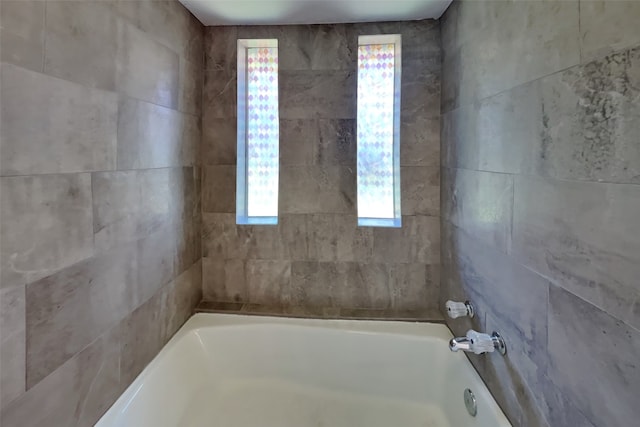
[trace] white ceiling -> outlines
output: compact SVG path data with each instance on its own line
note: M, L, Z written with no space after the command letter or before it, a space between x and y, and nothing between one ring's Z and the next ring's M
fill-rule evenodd
M330 23L365 22L412 20L431 18L437 19L442 15L452 0L178 0L184 5L205 25L248 25L263 24L267 25L284 24L307 24Z

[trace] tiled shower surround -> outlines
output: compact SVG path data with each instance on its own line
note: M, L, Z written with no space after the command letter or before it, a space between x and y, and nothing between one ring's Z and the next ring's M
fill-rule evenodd
M469 355L514 426L531 427L605 427L637 425L640 413L640 155L640 1L489 2L455 2L441 19L443 50L442 135L442 248L443 274L441 300L471 298L479 315L471 322L459 319L447 322L455 333L464 334L469 327L502 333L509 349L506 358Z
M440 174L440 30L437 20L398 23L254 27L209 27L205 29L205 68L203 107L203 291L205 300L267 306L304 307L301 311L332 315L359 309L378 316L398 316L398 312L411 312L415 318L439 316L437 310L440 274L440 220L439 216ZM402 34L401 172L403 227L398 229L357 227L356 207L356 140L355 135L358 34ZM277 225L235 225L236 133L236 42L237 38L277 38L279 45L280 156L279 221Z
M1 26L0 223L1 257L0 316L0 426L92 426L193 311L201 296L200 225L198 148L200 141L200 114L203 26L177 2L141 1L0 1Z

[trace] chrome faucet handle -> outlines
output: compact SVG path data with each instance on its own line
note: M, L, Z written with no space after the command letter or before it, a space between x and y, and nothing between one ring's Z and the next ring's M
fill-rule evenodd
M469 301L459 302L448 300L445 305L446 305L447 313L450 318L455 319L459 317L467 316L471 318L474 316L474 309Z
M469 350L476 354L489 353L497 351L504 355L506 352L506 346L503 339L497 332L493 332L492 335L478 332L473 330L468 330L466 337L470 341Z

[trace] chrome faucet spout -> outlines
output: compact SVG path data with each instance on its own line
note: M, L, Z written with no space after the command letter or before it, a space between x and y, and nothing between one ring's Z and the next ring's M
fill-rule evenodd
M471 351L471 344L472 344L471 340L466 337L456 337L451 339L449 343L449 347L451 351L456 352L460 350L465 351Z

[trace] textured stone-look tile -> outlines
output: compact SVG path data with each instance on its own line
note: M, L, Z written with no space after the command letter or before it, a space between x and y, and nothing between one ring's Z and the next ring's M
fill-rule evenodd
M565 393L573 397L578 407L597 425L633 425L640 415L636 397L640 391L640 368L638 364L638 354L640 354L640 333L581 299L557 287L551 287L549 298L549 343L550 369L552 381ZM572 346L567 346L566 342L573 342Z
M182 169L152 169L136 171L93 173L93 224L96 248L100 250L106 250L120 243L131 241L147 236L174 220L184 205L181 190L183 183Z
M306 233L304 238L308 240L308 259L320 261L366 261L371 260L373 244L373 230L369 227L358 227L356 215L329 214L315 214L307 216Z
M219 213L236 213L236 166L217 165L215 166L204 166L203 169L202 207L204 212Z
M354 213L356 198L356 172L353 167L339 166L291 166L280 168L280 176L279 207L281 213Z
M39 1L1 1L0 6L0 57L3 62L11 63L35 71L42 71L44 50L44 28L45 2Z
M58 270L92 255L93 249L91 197L91 179L89 173L22 177L0 177L0 233L2 261L1 270L2 287L27 283L49 275Z
M177 240L175 228L171 226L164 228L144 239L137 241L137 276L136 281L137 285L136 290L135 300L137 304L143 303L155 295L181 272L177 272L177 253L176 248Z
M436 167L429 168L420 166L406 166L401 168L401 210L404 215L422 215L439 216L440 210L440 170Z
M477 135L478 110L472 106L465 106L442 114L441 143L441 160L442 166L454 168L478 169L478 163L479 149Z
M115 89L117 41L117 17L110 9L106 3L88 2L49 1L46 8L46 30L44 66L44 72L48 74L88 86L112 91Z
M0 170L3 175L53 173L114 169L115 164L117 100L115 94L85 87L8 64L3 64L0 80L2 94L1 113L1 151Z
M179 99L178 109L181 111L189 114L200 115L202 110L202 101L203 83L204 77L199 64L180 58L180 76Z
M581 2L580 9L580 19L582 59L584 61L606 55L614 51L640 44L640 31L637 24L640 17L640 3L633 1L614 1L598 0Z
M472 59L477 65L478 94L480 99L501 91L569 67L579 63L579 1L564 1L562 2L512 2L506 3L496 2L490 5L495 13L494 20L501 25L486 25L483 36L477 38L477 44L470 40L470 46L475 47ZM521 52L528 52L524 57ZM496 43L501 47L496 49Z
M118 115L118 136L117 165L120 170L158 168L178 165L183 141L182 136L183 115L176 111L168 108L130 98L122 97L119 102Z
M401 113L403 117L412 117L416 116L430 118L435 118L440 116L440 76L439 72L433 72L421 66L412 66L410 67L403 67L402 73L401 94Z
M240 259L226 259L204 257L202 261L204 281L203 282L203 297L206 301L229 302L248 302L247 282L245 272L245 261Z
M356 121L352 119L333 120L321 119L318 123L319 137L316 144L312 145L313 151L313 157L316 164L329 165L334 165L338 164L352 167L356 167L357 159Z
M97 339L79 353L8 406L2 414L1 424L6 427L33 426L90 426L95 424L100 417L117 398L123 389L119 379L118 337L113 334L107 333Z
M542 93L542 119L541 146L538 155L539 173L559 178L634 183L640 183L640 102L640 46L585 64L545 78L540 82Z
M130 384L160 350L165 342L164 334L166 330L165 317L168 313L168 309L166 305L166 293L159 291L137 308L114 328L113 334L119 338L120 342L119 354L120 372L120 382L124 384Z
M578 1L564 1L562 2L479 2L478 8L483 9L479 16L485 15L488 22L474 34L469 34L468 39L452 52L445 52L443 64L443 75L451 76L451 80L445 78L443 88L443 104L446 111L486 97L580 63ZM448 81L457 82L450 87ZM528 52L525 57L521 52Z
M215 257L225 259L243 258L262 259L277 259L281 258L283 250L279 235L279 225L235 225L235 214L219 214L203 213L203 257Z
M230 74L231 72L236 70L237 64L237 39L242 37L238 37L238 27L232 26L209 26L204 29L205 70L220 71Z
M545 315L549 283L546 279L515 263L504 254L470 236L462 230L454 226L449 228L445 238L449 240L453 250L448 261L454 271L446 287L441 290L447 300L460 296L475 303L478 324L473 326L483 329L488 328L489 324L482 324L485 314L492 317L491 325L504 335L509 345L509 357L517 373L529 384L536 381L539 374L545 372L546 357L547 324ZM465 334L466 330L460 322L453 322L454 333ZM447 254L443 254L443 258L447 260Z
M274 304L287 305L290 297L291 275L291 261L267 260L247 260L244 267L248 293L248 299L249 303Z
M178 108L179 82L179 58L177 54L163 45L152 40L144 33L123 21L118 21L118 44L116 82L116 86L119 92L132 97L174 109Z
M168 312L166 316L167 328L166 332L168 340L191 316L197 304L202 300L203 291L202 274L203 267L201 261L199 260L172 281L168 286L166 292L166 303L168 307Z
M237 121L234 119L219 119L207 118L202 120L202 144L201 148L202 152L202 165L236 165L237 129ZM281 135L280 144L286 144L284 137L282 124L281 127ZM281 165L282 163L284 159L281 159Z
M268 260L216 260L208 258L203 258L204 272L206 278L204 282L204 298L215 301L243 302L272 305L285 305L289 303L290 295L291 271L291 265L290 261Z
M314 154L319 146L319 135L318 120L314 119L300 119L296 120L280 119L280 166L294 166L309 165L314 163Z
M200 116L187 114L183 114L181 127L182 131L181 139L182 141L178 164L184 166L196 166L201 164L200 154L201 152L202 130L202 121Z
M427 216L403 216L401 228L373 228L374 239L373 258L376 262L388 262L399 263L420 262L430 264L437 264L439 260L440 234L439 218Z
M292 304L307 307L331 307L389 309L416 309L437 306L437 298L438 288L437 283L430 282L439 280L438 272L422 264L370 264L347 262L307 262L297 261L292 263Z
M358 271L356 263L332 262L307 262L297 261L292 263L291 270L292 304L302 306L361 307L370 307L370 298L363 280L356 280ZM386 273L371 268L367 270L371 276L374 272L378 272L378 279Z
M401 129L400 162L401 166L421 166L440 167L440 117L434 118L428 118L419 116L415 117L409 117L401 116Z
M455 125L459 127L461 140L457 141L461 149L469 155L461 162L460 166L489 171L509 173L533 173L537 156L545 157L545 153L541 153L541 137L543 123L549 120L549 112L545 112L542 102L539 81L534 81L485 99L480 102L476 111L462 111ZM475 151L463 146L470 137ZM478 114L473 121L465 122L473 114Z
M106 332L132 311L136 304L135 292L136 288L136 256L135 247L123 248L82 261L57 273L27 285L26 292L27 310L26 314L27 334L27 387L31 388L89 344L97 337Z
M25 306L26 308L24 285L0 289L0 363L2 367L0 374L0 411L4 409L10 402L24 393L26 372L25 363L26 342L25 327Z
M202 98L203 118L204 122L214 119L220 119L235 120L237 113L237 77L235 71L230 72L211 70L205 70L204 75L204 86ZM279 105L283 105L282 99Z
M116 2L113 6L117 13L145 33L146 37L154 40L170 48L179 55L193 62L200 64L203 58L203 27L196 18L191 15L179 2L167 1L131 1L125 0Z
M286 119L333 118L356 118L356 73L351 71L281 71L279 80L280 88L280 117Z
M515 195L513 237L513 255L532 269L550 278L555 283L635 327L640 327L640 318L631 310L640 293L636 283L640 272L640 229L628 225L637 223L637 214L640 210L640 186L634 185L587 183L523 177L517 177L515 183Z
M509 252L511 241L513 198L514 187L512 175L457 169L443 168L442 193L446 197L442 199L443 217L472 236L492 246L505 253Z

